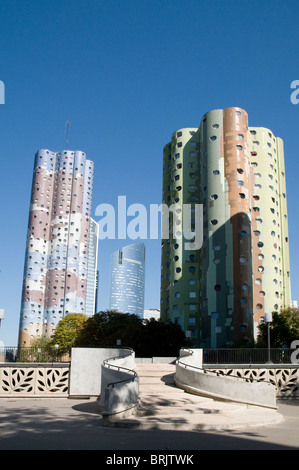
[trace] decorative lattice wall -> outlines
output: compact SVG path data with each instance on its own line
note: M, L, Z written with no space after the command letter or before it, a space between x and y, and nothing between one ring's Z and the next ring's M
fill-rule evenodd
M55 364L56 365L41 364L32 366L32 364L28 365L22 364L5 364L0 367L0 397L26 397L30 396L41 397L64 397L68 395L69 389L69 364L65 365Z
M276 364L271 367L264 368L260 367L248 367L226 368L217 366L205 367L205 370L210 371L219 375L229 376L243 378L243 380L252 381L265 382L267 381L273 384L276 388L277 392L276 394L277 398L295 398L299 399L299 367L289 366L278 367Z

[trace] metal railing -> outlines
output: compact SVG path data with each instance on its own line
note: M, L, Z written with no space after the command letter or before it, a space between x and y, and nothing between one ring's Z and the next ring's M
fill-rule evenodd
M203 364L207 365L210 364L264 364L268 363L279 364L292 364L291 354L296 350L288 348L232 348L214 349L210 349L203 349Z
M129 369L122 366L111 363L111 361L122 359L126 358L133 354L133 350L134 349L126 347L121 348L124 349L129 352L127 353L129 354L125 354L106 359L103 362L103 366L109 369L109 368L113 368L121 372L124 372L132 376L130 377L122 380L118 380L107 384L107 387L112 387L112 388L116 385L122 383L134 381L138 379L138 375L133 369Z
M17 362L27 363L25 362L34 363L42 363L65 362L70 362L70 354L68 351L61 349L52 350L48 348L35 347L0 347L0 362L12 362L19 363Z

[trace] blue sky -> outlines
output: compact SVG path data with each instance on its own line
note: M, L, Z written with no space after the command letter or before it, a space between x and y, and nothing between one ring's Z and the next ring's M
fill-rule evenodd
M155 0L0 0L0 78L5 84L5 105L0 105L1 223L0 242L0 307L6 311L0 330L0 339L7 345L17 345L23 268L34 155L38 149L64 150L65 144L65 122L70 121L69 148L83 150L95 163L95 173L92 216L98 204L105 203L116 205L118 195L125 195L128 203L159 204L162 196L162 149L177 128L199 126L202 115L211 109L239 106L249 112L249 126L265 126L284 140L285 150L291 260L292 298L299 300L299 255L296 244L299 227L298 209L299 139L299 106L291 103L291 82L299 78L298 1L254 0L249 1ZM145 308L159 308L160 286L160 240L145 240L147 254ZM111 253L132 240L104 240L99 243L99 309L107 310L109 298L109 266Z

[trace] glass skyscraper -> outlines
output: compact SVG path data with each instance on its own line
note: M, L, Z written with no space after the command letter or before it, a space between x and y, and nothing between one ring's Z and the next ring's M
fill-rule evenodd
M144 292L145 270L145 247L143 243L136 243L124 247L120 250L115 251L111 256L111 273L110 296L110 310L113 310L124 313L135 314L143 318L144 306Z

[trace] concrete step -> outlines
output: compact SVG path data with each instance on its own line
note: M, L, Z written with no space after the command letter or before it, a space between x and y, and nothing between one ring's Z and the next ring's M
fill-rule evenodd
M182 430L194 431L198 430L233 429L238 429L246 427L276 424L282 420L282 416L275 410L231 402L226 402L188 393L174 385L175 365L166 363L158 364L141 363L136 365L135 369L139 377L139 393L140 403L132 416L116 420L111 425L119 427L125 427L141 429Z
M232 410L229 412L216 413L216 412L196 414L192 414L182 413L181 415L170 413L169 414L146 416L135 416L117 421L117 427L150 430L179 430L183 431L222 430L232 430L271 425L279 424L282 420L282 416L274 410L270 409L261 409L260 407L248 406L248 408Z

